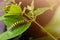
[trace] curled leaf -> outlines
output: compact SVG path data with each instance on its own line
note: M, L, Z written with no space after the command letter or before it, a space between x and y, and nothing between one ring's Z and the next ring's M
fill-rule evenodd
M8 7L4 9L6 10L8 10L7 12L4 16L15 15L22 15L22 11L21 7L16 5L17 4L10 4L12 5L8 5L10 6L9 9L9 11L8 8Z

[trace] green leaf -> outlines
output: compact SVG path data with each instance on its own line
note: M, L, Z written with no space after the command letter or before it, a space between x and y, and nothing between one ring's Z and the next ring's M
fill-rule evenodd
M31 23L26 23L26 24L18 26L17 27L15 30L11 31L7 31L0 35L0 39L3 40L12 38L22 34L22 33L28 29Z
M36 17L42 14L50 8L51 7L45 7L43 8L38 8L37 10L33 11L33 13L35 17L36 20ZM28 14L32 19L32 13L30 12Z
M4 40L12 38L22 34L24 32L30 27L31 23L27 23L22 25L17 25L16 28L13 29L13 31L8 31L7 29L7 31L1 34L0 35L0 39L2 40ZM14 15L12 16L5 17L7 16L4 17L3 15L2 19L5 24L6 24L8 30L9 27L10 29L10 26L16 22L17 21L24 20L26 18L22 16L19 16L15 15L17 16ZM3 20L3 18L4 18L4 19ZM3 39L1 39L1 38L2 38Z
M49 10L53 11L53 7L56 5L52 5L48 7L38 8L38 9L34 11L35 16L38 16L42 14L46 11Z
M8 29L7 31L1 34L0 37L1 40L4 40L12 38L22 34L24 32L30 27L31 23L30 22L22 25L17 25L16 28L15 27L12 31L8 31ZM6 25L7 27L8 28L6 29L11 28L9 27L17 21L24 20L26 18L22 16L16 16L18 15L15 16L14 14L13 16L4 17L2 17L6 19L3 19L3 21ZM3 39L1 39L1 38L2 38Z
M34 11L35 16L38 16L42 14L50 8L46 7L44 8L38 8L38 9Z
M17 4L11 4L9 10L4 16L15 15L22 15L22 11L21 7L16 5ZM6 9L7 9L7 8L6 7Z

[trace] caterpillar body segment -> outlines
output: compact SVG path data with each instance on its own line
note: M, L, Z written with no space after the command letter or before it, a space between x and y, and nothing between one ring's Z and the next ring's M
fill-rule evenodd
M25 20L22 20L18 21L11 25L11 27L7 30L12 30L18 25L25 24L23 23L31 22L31 20L23 19Z

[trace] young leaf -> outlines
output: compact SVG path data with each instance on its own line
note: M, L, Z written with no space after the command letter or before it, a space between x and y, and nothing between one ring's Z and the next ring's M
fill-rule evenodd
M15 15L22 15L22 11L21 7L16 5L17 4L10 4L10 6L9 11L3 16ZM8 9L7 7L6 9Z
M28 10L33 11L34 11L34 0L33 0L30 7L28 4L27 8Z
M37 10L33 11L35 18L36 20L36 17L42 14L50 8L46 7L44 8L38 8ZM32 13L30 12L28 14L32 19Z
M33 12L34 8L34 0L33 0L31 4L31 9Z
M42 14L50 8L46 7L44 8L38 8L38 9L34 11L35 16L38 16Z
M27 14L29 15L30 12L31 16L31 17L34 21L35 19L35 17L33 12L34 10L34 0L33 0L31 4L31 6L27 6L27 9L31 11Z

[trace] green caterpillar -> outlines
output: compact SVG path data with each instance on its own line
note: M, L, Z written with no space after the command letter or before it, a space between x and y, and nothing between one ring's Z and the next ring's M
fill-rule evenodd
M14 29L17 25L21 25L28 22L31 22L31 20L23 19L25 20L22 20L18 21L11 25L11 27L7 30L10 30Z

